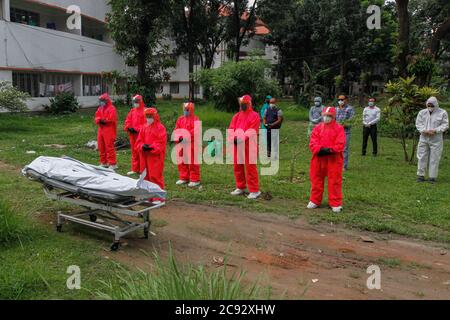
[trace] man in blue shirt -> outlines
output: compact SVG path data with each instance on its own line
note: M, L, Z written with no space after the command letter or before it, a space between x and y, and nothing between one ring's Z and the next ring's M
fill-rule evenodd
M345 131L346 137L346 144L344 152L344 170L348 170L349 156L349 152L351 135L351 131L352 121L354 117L355 113L353 107L348 104L348 97L344 95L340 95L338 99L338 106L336 109L337 112L336 117L336 121L343 126Z

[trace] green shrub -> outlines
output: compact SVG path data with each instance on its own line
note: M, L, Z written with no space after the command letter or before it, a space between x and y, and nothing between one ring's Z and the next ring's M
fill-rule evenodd
M0 246L10 244L16 241L19 241L27 236L27 232L24 221L23 217L14 212L6 203L0 200Z
M219 270L211 272L207 272L204 267L200 266L196 267L190 264L183 267L178 264L171 251L167 262L162 262L159 257L155 254L155 265L152 272L148 273L141 270L137 273L130 273L122 267L118 265L118 270L111 281L100 281L103 287L95 293L99 298L109 300L245 300L261 298L261 291L257 283L247 287L242 284L244 273L229 273L225 262L225 266Z
M50 105L44 106L45 110L53 114L64 114L73 113L78 110L80 106L77 99L73 93L64 92L57 94L54 98L50 98Z
M10 82L6 81L0 81L0 109L3 108L11 112L22 112L27 111L26 100L30 98L28 94L23 92L12 86Z
M253 58L238 62L228 62L219 68L202 70L196 74L196 80L204 88L206 95L214 100L216 108L230 112L238 110L238 103L237 98L243 95L248 94L252 96L255 105L262 104L266 95L280 96L281 90L277 81L269 79L266 75L271 68L270 62L259 58Z

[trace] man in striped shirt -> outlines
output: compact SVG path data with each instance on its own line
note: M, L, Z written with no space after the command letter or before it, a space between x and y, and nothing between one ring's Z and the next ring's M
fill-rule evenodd
M351 133L352 120L353 120L355 113L353 107L348 104L348 97L344 95L340 95L338 98L338 106L336 109L336 121L344 127L346 138L346 144L344 152L344 170L348 170L349 157L349 153Z

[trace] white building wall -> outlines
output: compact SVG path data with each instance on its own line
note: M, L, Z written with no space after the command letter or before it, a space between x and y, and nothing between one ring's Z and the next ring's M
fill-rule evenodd
M105 0L41 0L37 1L33 0L28 0L28 2L33 2L46 4L52 6L66 9L72 5L76 5L80 7L81 13L90 17L94 18L98 20L105 21L105 17L106 13L110 11L110 7Z

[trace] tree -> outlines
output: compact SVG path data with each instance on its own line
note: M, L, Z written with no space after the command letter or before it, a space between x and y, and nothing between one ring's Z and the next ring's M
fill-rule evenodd
M256 105L263 102L268 93L274 96L279 96L280 92L279 86L277 82L266 78L266 71L271 68L270 62L257 57L252 57L249 59L238 62L231 61L226 63L219 68L215 69L206 69L202 70L196 75L199 82L204 88L210 92L215 102L215 106L219 109L225 110L230 112L234 112L239 109L237 98L245 94L252 94L254 105Z
M409 0L396 0L397 9L398 13L398 20L399 24L397 49L398 51L396 61L397 59L398 75L402 77L406 77L407 75L408 58L410 51L409 40L410 42L410 21L408 8Z
M256 7L259 0L253 0L253 4L250 6L250 0L227 0L228 3L224 12L229 18L228 29L232 39L230 43L231 55L233 59L237 62L240 60L240 50L242 46L246 41L249 35L249 32L253 30L256 22Z
M137 88L147 101L153 101L155 98L155 93L160 83L167 75L162 71L170 64L167 60L167 48L160 43L164 30L163 22L167 14L167 1L163 0L108 0L111 7L111 12L107 14L108 27L115 42L116 49L125 59L127 64L131 66L137 66L137 73L136 80Z

